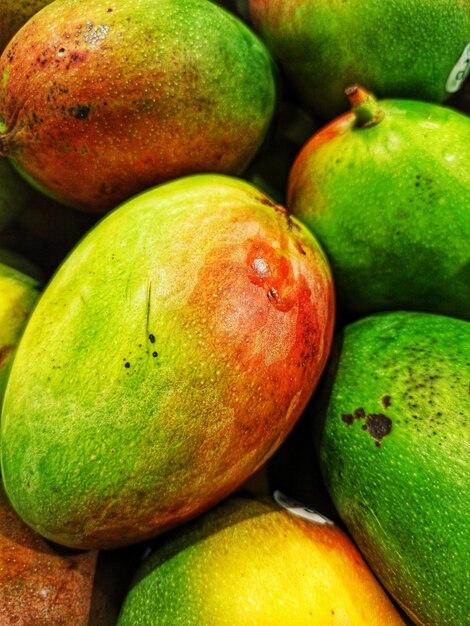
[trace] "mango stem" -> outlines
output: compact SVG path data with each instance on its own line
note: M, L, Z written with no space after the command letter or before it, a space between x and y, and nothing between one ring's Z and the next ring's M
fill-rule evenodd
M355 126L361 128L365 128L374 126L380 122L384 116L384 111L381 109L377 100L373 95L364 88L358 85L353 85L345 88L345 93L349 100L356 119Z

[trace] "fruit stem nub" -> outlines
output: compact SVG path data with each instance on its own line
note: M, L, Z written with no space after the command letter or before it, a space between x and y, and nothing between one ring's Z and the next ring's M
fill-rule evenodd
M348 98L352 108L352 111L356 118L356 127L365 128L378 124L384 118L384 113L375 97L364 88L358 85L353 85L345 88L345 93Z

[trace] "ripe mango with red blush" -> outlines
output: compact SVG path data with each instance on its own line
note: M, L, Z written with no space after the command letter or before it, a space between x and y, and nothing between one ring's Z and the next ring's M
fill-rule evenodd
M0 624L7 626L11 625L26 626L62 626L66 624L77 626L88 626L97 553L93 551L78 553L63 550L50 544L25 525L11 507L0 483Z
M144 540L199 514L232 492L266 461L288 434L312 395L329 353L334 320L334 295L330 269L320 246L310 232L254 186L235 178L216 175L200 175L173 181L137 196L111 213L83 238L49 283L25 330L11 371L2 416L2 456L4 483L14 507L27 523L48 538L71 547L88 548L116 547Z
M272 60L265 46L239 18L208 0L121 0L114 2L107 0L56 0L31 18L5 49L0 61L0 153L9 158L28 180L63 203L92 212L103 212L153 185L191 173L214 172L238 175L244 170L260 146L267 131L275 108L277 79Z

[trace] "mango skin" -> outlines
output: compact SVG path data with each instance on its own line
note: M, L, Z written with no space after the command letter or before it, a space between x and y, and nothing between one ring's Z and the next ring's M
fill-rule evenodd
M0 54L18 30L35 14L42 8L53 0L2 0L2 10L0 16Z
M24 524L11 507L0 483L0 624L7 626L11 625L24 626L62 626L66 624L77 626L88 626L93 583L97 558L97 552L69 553L51 545Z
M199 626L204 623L213 626L339 626L350 624L357 626L386 626L404 624L351 541L337 526L329 523L315 522L297 517L268 499L231 498L161 542L141 566L121 611L117 626Z
M348 326L335 345L335 356L325 376L332 389L328 395L319 447L321 464L326 483L337 509L361 552L385 587L416 623L424 626L451 626L468 623L468 574L470 494L468 488L470 476L470 460L467 443L470 408L468 389L470 370L470 324L465 321L426 313L394 312L373 315Z
M33 17L8 45L0 60L0 152L9 157L23 175L36 186L63 203L92 212L104 212L133 195L156 184L191 173L218 172L238 175L247 166L261 144L269 126L276 103L276 78L272 60L265 46L241 20L208 0L121 0L115 3L104 0L57 0Z
M14 267L2 262L2 257L7 255L0 249L0 406L1 406L10 366L18 343L27 321L39 297L41 289L41 284L39 280Z
M354 317L388 309L421 310L470 319L470 139L470 118L448 108L423 102L400 100L383 100L378 103L385 116L376 125L365 128L357 127L354 112L346 113L323 128L307 142L294 163L289 176L286 207L315 233L327 253L334 275L339 310Z
M248 0L254 26L284 70L301 102L321 119L330 120L347 109L348 104L343 91L350 84L359 83L380 97L409 98L442 103L451 94L446 91L447 79L470 40L470 0L389 0L385 1L343 0Z
M101 221L78 245L48 285L25 331L11 373L2 414L2 470L7 494L21 517L45 537L74 548L117 547L151 537L211 507L249 477L279 446L303 410L317 382L329 352L334 320L334 297L330 270L323 253L310 232L254 187L232 177L202 175L171 182L134 198Z

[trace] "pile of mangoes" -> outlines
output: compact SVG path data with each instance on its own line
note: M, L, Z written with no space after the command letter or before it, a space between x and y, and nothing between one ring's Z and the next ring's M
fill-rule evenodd
M0 392L1 413L0 564L0 626L393 626L464 626L469 623L470 487L470 86L470 0L34 0L4 1L0 13Z

